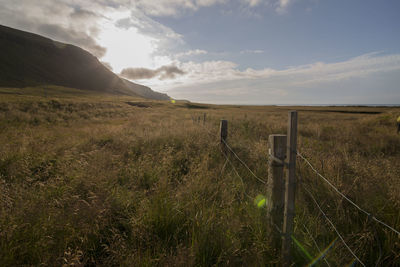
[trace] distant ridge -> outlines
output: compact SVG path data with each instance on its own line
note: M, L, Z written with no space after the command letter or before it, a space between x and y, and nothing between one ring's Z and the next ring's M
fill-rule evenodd
M168 95L156 92L145 86L133 83L118 76L108 69L94 56L88 52L76 46L68 44L61 43L39 35L15 29L0 25L0 87L20 87L44 85L56 85L105 93L131 95L151 99L162 100L166 100L170 99Z

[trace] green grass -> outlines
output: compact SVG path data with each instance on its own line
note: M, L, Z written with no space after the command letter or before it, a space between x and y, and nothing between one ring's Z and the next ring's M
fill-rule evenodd
M268 135L286 132L288 107L253 107L202 105L182 103L152 102L126 97L100 95L58 87L38 88L0 89L0 266L37 265L172 266L269 266L279 263L279 248L274 247L265 207L259 208L252 199L267 192L266 186L259 182L232 157L232 162L243 179L243 184L233 170L220 153L218 139L219 121L223 118L229 121L229 144L260 178L268 180ZM400 136L396 135L395 120L400 112L399 108L336 107L299 108L299 151L303 154L347 196L395 228L400 230L400 181ZM299 181L296 196L295 238L313 258L320 254L304 227L308 229L322 251L337 237L302 188L308 187L355 252L367 265L374 265L380 256L380 266L400 265L399 237L377 224L370 221L328 187L299 158L297 172ZM354 260L339 239L326 256L332 266L343 266ZM299 267L310 262L302 250L294 246L294 260ZM192 118L202 117L207 114L206 128L214 135L209 135L201 125L193 122ZM377 115L362 112L383 112Z

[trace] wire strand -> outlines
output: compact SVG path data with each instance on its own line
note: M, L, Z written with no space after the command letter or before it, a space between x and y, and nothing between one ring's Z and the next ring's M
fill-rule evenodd
M255 178L264 184L267 184L267 182L260 178L256 175L255 174L248 166L244 161L239 158L239 157L227 143L225 140L221 139L223 142L234 155L242 164Z
M229 159L227 155L223 152L221 148L220 149L220 150L222 154L226 159L225 163L224 164L223 169L224 169L227 162L230 164L233 169L235 173L239 178L244 189L244 182L242 177L241 177L231 161ZM214 136L204 125L200 124L198 125L202 126L205 129L210 136ZM255 199L254 198L247 194L243 188L243 191L244 195L245 195L251 199ZM234 153L232 150L231 151Z
M233 169L235 173L239 178L243 187L243 194L247 196L249 198L253 200L254 198L249 195L245 192L245 188L244 187L245 185L243 181L243 178L241 177L233 164L225 154L224 154L222 150L221 151L222 155L224 155L227 161L231 166Z
M308 190L303 186L303 188L310 196L321 213L329 223L335 231L338 236L341 240L345 246L353 256L362 266L366 266L356 255L347 244L344 240L342 236L338 231L334 224L333 223L327 216L324 211L323 211L314 197L310 191Z
M225 140L221 139L222 141L234 155L241 163L256 179L265 184L267 184L267 182L257 176L248 166L233 150L227 143ZM204 125L200 124L199 125L201 126L207 131L210 136L214 136Z
M383 225L394 232L398 235L400 236L400 232L387 224L384 222L378 219L373 215L360 207L355 203L347 197L341 192L340 192L338 188L333 185L329 180L319 173L311 163L302 155L298 152L297 151L297 155L305 161L316 174L320 177L329 185L340 195L346 200L354 206L359 210L364 213L373 220Z
M321 252L322 254L322 252L319 247L317 243L313 237L311 233L305 225L304 223L303 226L307 232L309 236L313 242L320 254ZM330 267L330 265L328 261L327 262L325 255L324 258L323 258L326 264Z

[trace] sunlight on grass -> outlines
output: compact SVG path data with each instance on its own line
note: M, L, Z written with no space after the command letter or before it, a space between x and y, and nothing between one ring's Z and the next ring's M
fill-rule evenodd
M0 266L34 265L70 265L201 266L223 265L271 266L280 261L279 250L272 245L267 212L266 187L258 181L233 157L232 162L243 179L242 183L219 150L218 135L220 118L229 119L229 132L228 141L231 147L258 177L268 180L268 135L287 132L287 107L254 107L220 106L164 101L145 101L129 97L94 96L64 92L65 88L57 88L52 92L31 88L14 91L3 88L0 104L0 158ZM400 142L394 124L398 109L379 108L384 114L318 112L317 107L307 107L308 111L299 111L299 149L336 185L359 204L399 228L398 215L399 196ZM299 183L307 184L340 231L365 262L373 266L379 256L379 244L383 250L380 264L388 266L400 264L396 256L400 250L396 237L379 228L375 232L364 216L343 203L339 197L319 182L312 171L299 161L297 168ZM296 195L296 214L294 232L296 246L294 258L297 265L318 264L324 258L334 265L345 266L350 259L347 249L338 245L332 249L336 237L316 211L300 188ZM312 244L311 238L300 229L299 223L305 224L320 247L324 248L320 254ZM206 112L207 122L194 122L193 118L203 118ZM362 111L366 108L345 108L350 111ZM247 196L257 196L254 200Z

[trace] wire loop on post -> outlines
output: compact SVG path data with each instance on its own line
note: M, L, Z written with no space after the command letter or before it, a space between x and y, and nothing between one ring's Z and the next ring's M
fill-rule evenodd
M269 154L269 158L271 162L275 162L273 163L280 165L278 166L283 166L287 167L288 165L288 163L283 160L280 159L276 157L271 154Z

